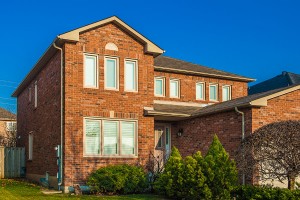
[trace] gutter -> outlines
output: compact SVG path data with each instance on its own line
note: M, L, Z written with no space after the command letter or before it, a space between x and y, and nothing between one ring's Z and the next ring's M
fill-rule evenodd
M240 109L239 111L237 107L235 107L235 111L239 114L241 114L242 118L242 141L244 141L245 135L245 116L244 112L241 112ZM245 175L243 171L242 176L242 184L245 185ZM244 152L242 152L242 155L244 159ZM244 151L243 148L242 151Z
M58 184L59 190L62 189L61 186L63 183L63 151L64 131L64 75L63 77L64 73L63 58L63 49L57 46L56 45L54 40L53 45L53 47L59 50L60 50L61 54L61 139L60 156L60 181Z

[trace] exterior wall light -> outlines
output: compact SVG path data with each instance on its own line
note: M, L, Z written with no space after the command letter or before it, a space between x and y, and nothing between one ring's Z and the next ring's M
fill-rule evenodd
M181 128L180 128L177 133L177 136L180 137L181 137L183 133L183 129Z

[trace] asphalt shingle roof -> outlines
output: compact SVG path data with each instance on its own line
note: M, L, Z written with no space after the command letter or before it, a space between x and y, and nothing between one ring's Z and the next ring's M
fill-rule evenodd
M290 72L285 72L285 71L281 74L279 75L267 80L252 86L249 88L248 93L249 95L264 92L270 90L272 90L289 86L297 84L300 84L300 76L299 74L295 74Z
M215 69L200 65L173 58L164 56L160 56L156 57L154 61L154 66L156 67L160 67L162 71L163 70L165 69L165 70L169 69L187 71L201 73L205 76L210 76L226 78L242 80L246 82L250 82L254 80L250 78L227 72Z
M7 110L3 109L5 108L0 108L0 119L11 119L15 120L16 119L16 115L12 113Z

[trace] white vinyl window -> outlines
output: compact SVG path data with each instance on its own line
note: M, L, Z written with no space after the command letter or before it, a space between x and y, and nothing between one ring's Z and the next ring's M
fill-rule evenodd
M34 107L37 108L38 102L38 95L37 97L38 93L38 88L37 81L35 81L34 88L35 92L34 90L35 97L34 95Z
M6 131L10 131L11 132L16 131L17 126L16 128L16 122L6 122Z
M130 91L134 92L138 90L138 85L137 87L138 79L138 68L137 63L136 61L126 60L125 61L125 91Z
M177 79L170 79L170 97L173 98L179 98L180 96L180 81Z
M28 90L28 94L29 102L31 102L32 98L32 91L31 86Z
M197 83L196 84L196 100L205 100L205 83L201 82Z
M154 90L155 96L159 96L164 97L165 95L165 78L163 77L155 77L154 80Z
M29 134L28 143L28 160L32 160L33 158L33 134Z
M212 101L218 101L218 85L216 84L210 84L209 87L209 100Z
M114 90L118 90L119 79L118 76L119 70L118 63L118 59L116 58L106 57L105 60L105 65L104 69L105 73L104 79L105 83L105 89Z
M135 121L118 120L102 119L92 119L89 118L85 119L84 148L84 156L130 156L137 156L137 144L136 140L137 136L137 122Z
M98 60L96 55L86 54L84 56L84 87L89 88L97 88L98 86L98 71L97 60Z
M222 100L225 101L231 100L231 86L227 85L226 85L222 87Z

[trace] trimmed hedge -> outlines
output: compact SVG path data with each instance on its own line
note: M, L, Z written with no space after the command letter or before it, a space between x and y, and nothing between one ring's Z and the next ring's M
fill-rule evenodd
M91 174L88 179L87 183L92 189L94 191L98 193L111 194L121 194L140 193L145 191L148 187L147 179L144 170L140 167L128 165L124 164L125 165L117 165L101 168Z
M288 189L282 188L273 188L269 186L240 186L235 188L232 192L232 196L237 198L235 199L240 200L299 200L300 198L300 190L294 190L292 191Z

